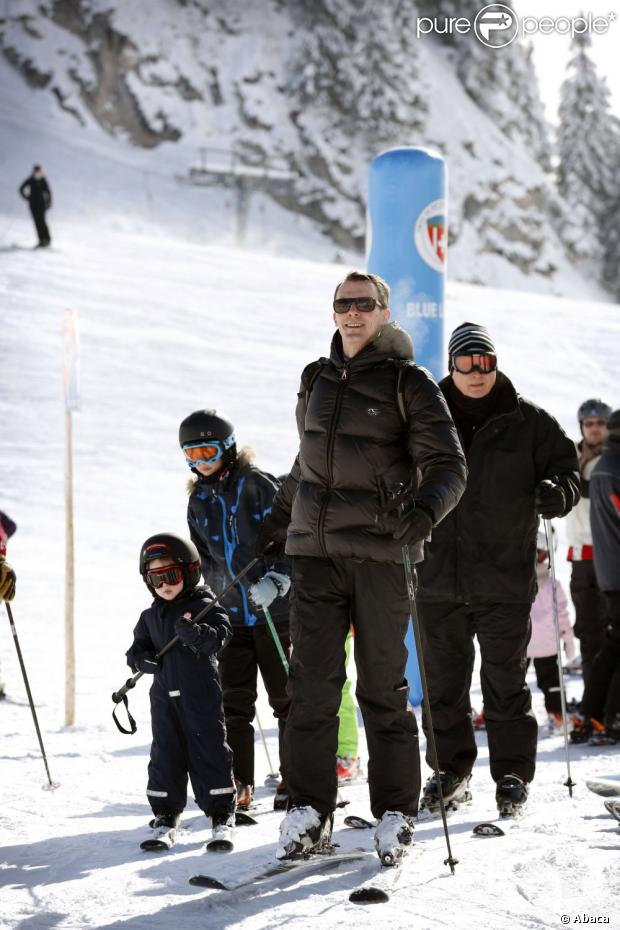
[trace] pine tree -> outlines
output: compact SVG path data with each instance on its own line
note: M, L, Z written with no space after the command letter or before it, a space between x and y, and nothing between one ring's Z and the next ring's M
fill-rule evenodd
M573 54L567 66L568 76L561 86L560 97L558 139L559 162L558 171L558 189L571 219L562 230L562 236L576 258L600 262L604 255L604 232L609 214L618 195L618 189L614 169L617 164L620 137L617 120L610 114L610 95L605 79L598 75L595 65L587 53L592 39L585 33L574 37L572 45Z
M291 79L288 89L293 119L303 139L303 153L297 161L303 177L297 188L302 202L319 208L328 220L337 218L349 231L353 239L345 244L359 248L363 241L368 162L380 151L390 146L414 144L427 107L416 91L418 74L415 52L414 0L297 0L293 10L305 39L291 62Z

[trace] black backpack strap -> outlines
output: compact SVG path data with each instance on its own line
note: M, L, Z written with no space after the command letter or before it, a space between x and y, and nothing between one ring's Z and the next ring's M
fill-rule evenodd
M306 406L307 407L312 389L316 380L324 366L329 363L329 358L322 357L306 366L302 375L302 389L299 396L304 397Z

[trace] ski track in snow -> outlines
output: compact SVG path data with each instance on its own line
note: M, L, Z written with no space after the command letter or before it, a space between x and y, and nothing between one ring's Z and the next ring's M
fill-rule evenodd
M135 622L148 600L137 570L137 550L148 534L169 528L185 534L185 466L176 444L177 423L194 408L213 405L234 421L240 441L254 444L260 466L279 474L288 469L296 451L294 408L300 370L310 359L327 354L332 328L329 301L343 268L194 245L168 238L67 226L58 253L19 251L0 253L2 471L0 504L20 526L8 548L19 577L14 615L57 791L42 791L45 775L7 621L0 621L0 659L9 697L1 706L0 926L9 930L148 930L214 928L376 928L534 930L559 927L561 914L605 915L616 928L620 830L585 784L586 778L618 771L618 750L577 747L572 751L573 801L568 798L562 739L542 739L528 814L497 840L472 836L474 823L495 818L494 791L488 772L485 734L478 734L480 753L472 784L474 802L448 818L457 874L450 876L440 821L419 823L402 879L389 904L363 907L347 902L350 890L373 873L370 865L340 867L300 882L293 877L233 894L192 888L186 879L198 870L233 881L251 874L274 855L280 814L270 812L271 792L259 787L259 826L238 828L233 855L202 854L208 824L191 801L176 846L165 855L141 852L150 812L144 796L149 743L148 682L141 681L129 697L139 732L133 737L118 734L111 719L111 693L130 676L124 660ZM601 394L617 406L617 351L620 323L615 307L451 284L448 288L446 331L467 318L488 324L498 344L501 364L525 395L544 404L574 436L574 411L583 397ZM64 727L64 696L62 310L68 305L78 311L81 338L82 412L74 416L76 571L77 723ZM345 829L337 813L335 839L346 850L372 847L372 832ZM342 788L350 812L370 817L364 783ZM277 758L277 733L263 693L259 706L273 759ZM260 744L256 744L257 784L261 786L268 767ZM557 567L567 588L561 541ZM539 692L534 703L540 722L546 720ZM580 679L568 678L570 695L580 693Z

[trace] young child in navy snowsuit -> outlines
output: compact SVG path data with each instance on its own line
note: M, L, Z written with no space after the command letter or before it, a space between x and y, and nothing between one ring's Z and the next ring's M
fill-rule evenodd
M200 554L203 577L215 591L220 591L254 558L256 538L279 486L277 479L254 466L252 452L247 447L237 452L233 425L213 410L198 410L180 424L179 443L194 477L190 480L187 519L191 537ZM277 561L261 559L234 587L222 601L231 619L234 635L222 658L220 669L224 694L224 709L229 742L232 749L238 808L247 809L252 802L254 782L254 730L252 724L257 696L257 676L260 671L274 715L278 721L281 748L289 702L286 671L266 617L268 611L283 654L289 652L289 561L284 558ZM274 809L284 809L288 801L283 771L283 778L276 790Z
M195 545L171 533L161 533L149 538L141 548L140 572L155 601L141 614L126 658L131 669L154 675L150 696L153 739L148 770L147 796L155 817L151 824L155 835L141 845L145 849L164 849L173 844L180 817L187 801L187 780L189 775L197 803L212 822L213 838L221 848L232 848L231 835L234 824L235 790L232 774L232 753L227 743L217 656L230 639L232 632L227 613L216 605L197 624L192 619L215 599L213 593L207 586L200 586L200 560ZM155 657L176 635L179 641L160 658Z

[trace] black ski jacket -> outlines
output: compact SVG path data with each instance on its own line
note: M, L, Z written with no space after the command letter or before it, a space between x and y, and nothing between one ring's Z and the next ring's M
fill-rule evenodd
M604 591L620 591L620 440L610 433L603 453L590 478L590 513L593 541L595 572L600 589Z
M451 416L440 390L427 371L413 364L411 338L392 322L382 327L377 337L352 359L344 361L340 332L334 334L329 361L324 359L309 391L311 374L317 363L304 369L296 413L301 446L293 468L274 501L274 519L284 527L289 521L286 552L292 556L335 557L402 563L402 543L375 531L375 515L391 490L404 486L429 509L438 524L457 503L466 483L465 461ZM422 545L412 546L412 561L422 558Z
M495 409L474 435L467 453L468 477L467 487L457 507L435 531L425 549L425 559L419 570L418 600L469 602L532 602L536 593L536 539L539 521L535 506L535 489L542 479L556 479L564 489L568 513L580 498L579 472L575 447L554 418L545 411L518 395L509 379L498 371ZM440 381L440 386L449 399L451 378Z
M191 537L200 554L203 578L217 594L254 558L256 538L262 522L271 512L272 502L279 485L274 477L256 468L242 449L234 467L214 483L199 479L191 482L187 518ZM265 623L265 614L251 603L247 590L270 569L290 576L290 564L287 559L269 563L261 560L232 590L222 601L234 626L251 626ZM269 609L273 621L288 621L288 596L275 598Z
M19 192L24 199L28 200L32 210L39 211L44 211L50 209L52 200L50 188L45 177L37 178L33 175L23 182L19 188Z
M221 706L221 690L216 656L232 638L232 630L227 614L217 605L200 621L201 637L197 645L186 645L179 641L160 659L160 669L155 673L153 688L174 697L179 690L185 699L194 699L202 701L210 698ZM128 664L135 672L143 658L152 659L175 635L175 621L184 616L195 616L206 606L214 601L214 594L207 586L199 586L189 593L169 602L156 597L151 606L142 613L134 630L134 641L126 654Z

